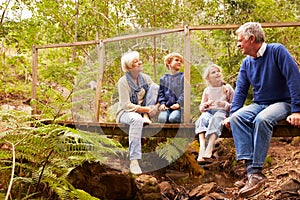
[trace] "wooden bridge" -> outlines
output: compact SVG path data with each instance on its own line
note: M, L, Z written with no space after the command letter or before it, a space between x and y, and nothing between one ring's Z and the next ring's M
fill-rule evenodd
M195 137L195 126L193 123L171 124L167 124L153 123L148 125L144 126L143 131L143 137L169 137L167 138L180 137L191 138ZM80 130L98 133L110 136L128 136L129 126L124 124L110 123L86 122L79 122L73 123L75 122L64 121L66 122L55 122L58 124L73 128L76 128ZM300 136L300 128L292 126L286 121L282 120L274 127L273 133L273 137L293 137ZM223 127L221 138L231 138L232 136L231 131L225 127ZM44 123L51 123L51 121L48 121Z
M128 126L123 124L109 123L99 123L99 116L101 100L101 96L102 82L105 70L105 47L107 43L118 42L125 40L135 39L145 37L153 37L154 43L155 44L155 38L160 35L172 33L183 32L184 34L184 76L185 80L184 85L184 123L180 124L158 124L156 123L145 126L143 130L144 136L169 137L195 137L194 128L194 124L190 122L190 112L191 98L190 77L191 55L190 32L200 30L215 30L219 29L222 30L238 28L240 25L234 24L230 25L207 25L195 27L190 27L186 26L181 28L166 30L156 31L145 33L140 33L127 36L123 36L101 40L82 42L57 44L38 46L33 46L32 79L32 99L37 100L38 66L38 49L72 47L88 45L97 45L98 50L99 74L96 90L94 114L95 122L56 122L66 126L103 134L108 135L116 135L125 136L128 132ZM273 137L291 137L300 136L300 129L290 125L285 121L280 121L274 128L273 133ZM287 22L281 23L262 23L262 27L266 28L287 27L300 27L300 22L295 22L291 23ZM232 137L230 130L224 128L221 137L227 138ZM156 44L154 46L154 56L153 54L154 62L154 79L156 79L156 66L155 62L156 54ZM33 105L33 114L37 114L37 109L35 105Z

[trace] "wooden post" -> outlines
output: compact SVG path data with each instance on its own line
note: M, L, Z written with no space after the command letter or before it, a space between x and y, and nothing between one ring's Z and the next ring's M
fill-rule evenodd
M99 66L99 77L97 81L96 93L95 100L95 118L98 123L99 121L100 106L101 94L102 84L104 72L105 66L104 67L105 49L105 43L104 45L103 41L100 41L99 45L97 45L97 50Z
M37 94L36 90L37 82L38 81L37 78L37 73L38 69L37 71L38 61L38 47L37 49L34 45L32 48L33 53L32 58L32 100L37 100ZM37 113L37 111L36 102L33 103L33 108L32 112L33 112L32 114L36 115Z
M191 58L190 39L190 31L188 27L189 26L185 26L184 33L185 38L184 43L184 123L189 123L190 121L190 106L191 98L190 100L191 95L190 78L190 62Z
M154 70L153 68L154 74L154 82L157 82L157 76L156 61L156 36L153 36L153 41L154 45L153 46L154 50L153 53L154 51L153 56L153 64Z

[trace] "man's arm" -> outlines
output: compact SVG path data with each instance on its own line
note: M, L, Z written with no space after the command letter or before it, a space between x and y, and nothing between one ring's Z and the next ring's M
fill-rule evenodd
M239 72L238 77L236 83L236 88L235 88L232 102L230 110L231 115L233 113L242 107L243 107L245 101L247 97L249 88L250 87L250 83L247 77L246 72L245 61L243 61L243 63Z

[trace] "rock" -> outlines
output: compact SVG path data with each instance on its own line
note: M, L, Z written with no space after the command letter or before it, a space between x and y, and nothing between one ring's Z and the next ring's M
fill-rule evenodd
M71 171L67 179L75 188L84 190L91 195L98 198L102 200L130 200L134 199L139 200L162 200L160 190L157 179L152 176L143 174L139 176L133 176L128 173L123 173L106 165L101 164L97 163L91 163L87 162L80 166L76 167L75 169Z
M87 162L80 166L77 167L71 171L67 179L75 188L84 190L93 196L99 198L103 200L110 200L121 199L125 200L134 199L138 190L135 181L134 177L128 175L128 174L120 172L107 166L96 163L89 163Z
M212 182L211 183L205 184L200 185L192 190L189 194L190 197L198 197L196 198L204 197L208 194L212 192L215 188L216 187L216 183Z
M281 192L293 192L297 193L297 192L300 188L300 183L296 180L292 179L288 179L288 180L284 182L281 186Z
M164 181L159 184L159 185L161 193L163 196L168 198L169 199L174 199L175 197L175 193L173 189L171 184L169 182L165 181Z
M161 195L159 186L156 178L152 176L148 175L139 175L135 180L136 185L138 189L137 195L138 197L138 199L145 200L159 200L161 199Z

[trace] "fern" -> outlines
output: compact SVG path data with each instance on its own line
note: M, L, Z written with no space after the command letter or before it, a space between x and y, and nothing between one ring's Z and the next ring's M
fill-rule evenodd
M170 163L171 163L178 159L184 153L186 148L190 141L189 139L183 138L168 138L166 143L160 143L156 148L156 152L161 158L165 159Z
M45 125L39 121L32 119L23 113L15 112L4 113L0 111L0 120L6 124L5 130L0 133L0 183L3 180L9 180L11 171L13 165L11 144L14 144L15 154L15 172L13 180L13 189L10 195L15 198L19 193L24 199L33 197L42 196L42 191L48 191L49 194L55 194L61 199L88 199L95 199L88 194L80 190L75 189L67 180L66 178L72 169L86 161L97 161L104 162L109 156L120 156L127 151L117 142L99 134L87 132L53 124ZM8 187L7 182L2 182L5 187Z

